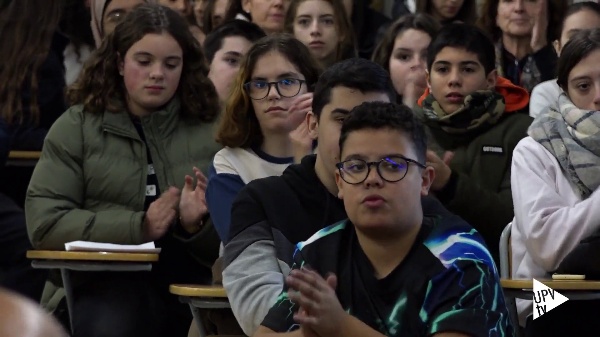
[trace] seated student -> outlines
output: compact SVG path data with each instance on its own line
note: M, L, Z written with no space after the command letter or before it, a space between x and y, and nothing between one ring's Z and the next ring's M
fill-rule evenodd
M398 98L398 102L412 108L427 86L426 64L427 60L427 49L432 39L440 29L439 23L427 14L407 14L392 23L375 50L373 54L372 60L380 65L390 73Z
M526 112L528 95L526 91L497 76L494 67L494 46L491 40L476 27L465 24L451 24L444 27L430 44L428 51L428 79L429 89L420 100L421 107L416 107L415 112L424 123L430 138L427 162L435 168L436 175L431 187L432 192L450 211L462 217L480 232L497 263L499 251L498 245L501 232L514 216L510 185L510 168L512 152L519 140L525 137L531 119Z
M211 217L219 235L225 244L228 240L231 210L231 206L238 193L246 184L255 179L281 175L288 166L294 162L295 149L290 134L302 126L310 107L297 108L297 101L314 88L320 74L319 67L303 44L290 35L274 34L259 40L250 49L243 62L235 85L217 129L216 141L225 147L217 153L209 170L209 179L206 192L206 198ZM308 147L301 156L311 153L311 139L305 131Z
M312 56L320 63L323 68L326 68L337 62L350 57L356 56L356 51L354 45L354 33L349 19L345 12L344 6L341 0L293 0L291 3L286 15L285 26L285 32L292 34L309 48Z
M562 20L559 39L555 40L553 44L557 54L560 56L562 48L576 32L585 29L591 29L600 27L600 4L593 2L587 1L570 5ZM558 98L562 92L555 79L540 83L535 86L531 94L529 109L530 116L536 117L549 106L558 111Z
M553 273L569 253L579 246L581 241L600 232L600 133L598 129L600 122L600 72L597 65L600 60L600 29L581 31L572 36L562 50L558 65L558 84L564 92L558 99L559 110L548 106L534 121L528 131L529 137L520 141L514 151L512 166L512 189L515 211L511 237L512 255L512 272L515 278L544 278ZM517 301L521 325L526 324L528 336L598 336L600 329L598 318L599 301L568 301L533 322L531 315L533 310L531 301ZM587 263L597 264L595 257L590 256ZM585 257L579 258L585 268ZM599 244L596 238L591 245Z
M237 75L243 58L254 42L255 42L266 35L257 25L243 20L233 20L220 26L206 36L203 46L203 50L206 58L209 64L209 71L208 76L215 86L222 107L224 107L227 99L231 91L231 87Z
M145 4L135 8L92 55L81 76L67 94L73 105L58 119L49 132L29 186L25 207L29 236L36 249L63 250L67 241L82 240L124 244L139 244L153 241L162 248L160 260L149 273L73 272L73 327L75 336L187 336L191 316L189 309L168 292L169 283L210 283L212 265L218 254L219 239L207 217L204 192L206 180L200 169L206 171L218 147L211 137L212 122L219 112L215 89L205 75L208 71L199 44L195 41L182 17L172 10L158 5ZM49 286L45 289L50 293L57 289Z
M353 109L342 125L339 144L341 162L337 164L336 182L349 218L321 230L305 241L298 243L294 258L293 270L286 279L286 286L254 336L263 337L280 335L299 336L361 336L465 337L474 336L511 336L513 332L494 263L480 235L461 219L441 222L441 218L424 216L420 197L427 195L435 174L432 167L425 166L426 148L425 130L408 107L389 103L374 102L363 104Z
M307 121L311 137L319 141L315 155L305 156L300 164L289 166L281 176L254 180L241 190L232 206L229 239L224 251L223 272L223 284L227 292L233 312L245 333L250 336L255 332L283 288L284 276L289 273L295 243L305 240L317 231L347 217L342 203L336 196L338 191L334 178L335 165L339 160L339 151L337 145L341 123L351 109L365 101L391 101L396 98L388 73L376 64L366 60L354 58L333 65L322 74L315 87L312 108Z
M499 75L508 79L514 84L524 88L530 92L535 85L555 77L557 56L550 43L558 38L559 32L558 30L562 15L566 11L569 1L561 0L481 0L480 5L480 15L477 23L494 41L496 48L495 58L496 62L495 68Z

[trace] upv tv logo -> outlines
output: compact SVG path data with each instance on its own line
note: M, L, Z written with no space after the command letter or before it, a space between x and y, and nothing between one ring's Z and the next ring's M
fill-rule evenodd
M533 318L534 320L539 317L559 306L569 300L567 297L550 288L537 280L533 278L533 301L534 299L533 308Z

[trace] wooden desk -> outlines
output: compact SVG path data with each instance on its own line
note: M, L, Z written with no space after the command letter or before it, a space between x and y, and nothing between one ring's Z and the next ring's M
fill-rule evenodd
M209 297L222 298L226 299L227 295L224 288L220 286L191 285L174 284L169 287L170 293L181 296L196 297Z
M224 288L220 286L202 285L172 284L169 288L170 292L175 295L178 295L181 302L188 304L201 337L206 337L207 335L200 316L200 309L220 309L231 308Z
M33 268L48 269L53 269L85 271L147 271L151 270L151 262L158 262L158 254L128 253L94 252L62 251L52 251L35 250L27 252L27 258L31 259Z
M559 292L571 300L579 300L600 299L600 281L592 280L564 280L542 279L536 279L545 285ZM533 280L511 279L501 279L500 281L505 294L510 297L525 299L533 299Z
M152 262L157 262L159 258L159 254L123 253L96 252L54 251L33 250L27 252L27 257L33 261L31 263L34 268L45 269L60 269L61 275L65 291L71 326L73 326L72 309L73 308L72 285L69 272L73 270L78 271L92 272L103 271L123 272L142 271L150 271L152 267Z
M593 290L600 291L600 281L592 280L564 280L542 279L535 279L537 280L554 290ZM533 280L507 279L501 279L501 284L503 288L522 289L533 289Z
M6 166L35 166L40 157L41 153L40 151L10 151L8 158L6 162Z
M133 262L158 262L158 254L134 253L95 252L63 251L55 251L33 250L27 252L27 258L31 259L52 260L79 261L110 261Z

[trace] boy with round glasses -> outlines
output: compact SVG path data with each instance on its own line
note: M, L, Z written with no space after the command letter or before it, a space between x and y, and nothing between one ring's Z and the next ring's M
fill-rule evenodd
M355 185L364 182L368 177L371 171L371 167L375 167L380 178L388 182L396 182L401 180L407 175L409 162L423 169L427 167L415 160L407 158L401 155L396 155L383 158L377 161L372 162L368 162L362 159L349 159L336 165L340 172L340 176L346 183Z
M420 197L427 195L435 175L433 169L424 165L426 154L425 130L409 108L390 103L372 102L355 107L343 123L339 142L341 163L337 163L336 182L349 219L325 228L297 246L292 273L286 278L286 287L254 336L274 336L280 333L291 336L345 336L415 336L454 337L477 336L513 336L513 329L510 323L496 269L491 256L479 234L461 219L441 222L439 217L424 216Z

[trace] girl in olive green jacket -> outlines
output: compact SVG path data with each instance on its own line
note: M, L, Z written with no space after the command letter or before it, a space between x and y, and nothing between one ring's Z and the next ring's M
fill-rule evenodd
M73 106L60 117L48 133L39 162L34 171L27 194L26 213L29 236L36 249L63 250L66 242L81 240L122 244L139 244L152 241L162 249L160 260L149 273L72 272L72 304L70 309L74 336L186 336L191 318L187 308L167 292L169 283L210 283L210 267L218 254L219 241L209 220L204 195L206 180L203 174L218 149L212 138L212 123L218 112L218 101L215 89L206 77L207 72L200 46L190 33L184 20L175 12L159 5L143 5L133 10L91 57L77 82L69 89L68 96Z

